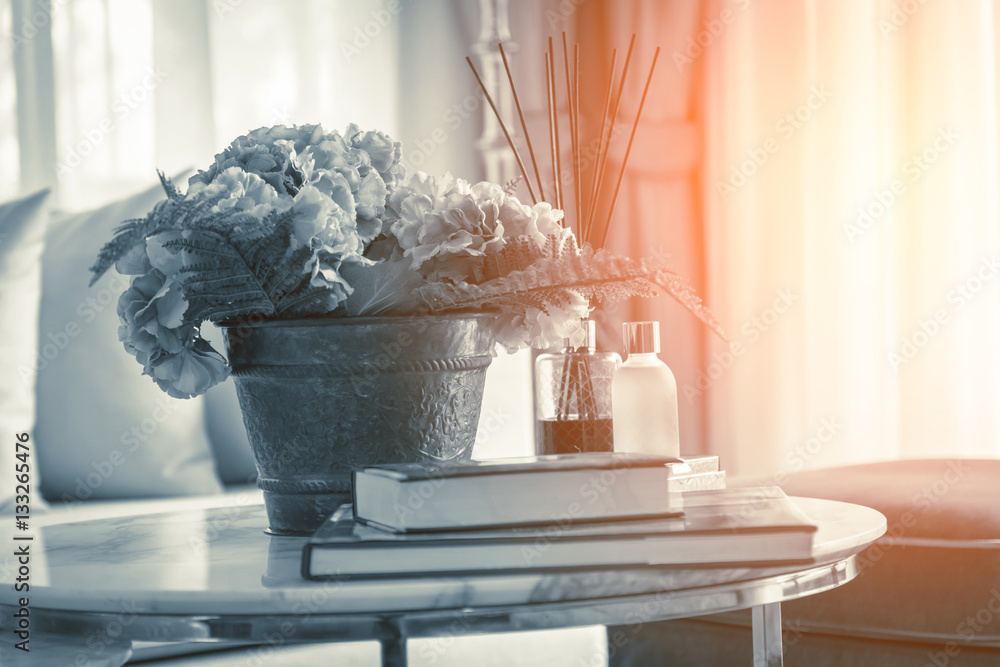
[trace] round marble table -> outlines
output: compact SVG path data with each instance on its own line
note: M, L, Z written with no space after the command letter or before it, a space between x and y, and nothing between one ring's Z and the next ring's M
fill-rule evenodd
M31 541L13 542L14 534L4 533L5 544L30 544L30 615L32 632L66 639L66 665L87 646L105 648L102 661L87 664L120 664L128 657L130 641L201 641L280 644L303 642L379 640L385 665L406 664L406 638L602 625L638 627L645 623L753 607L755 665L781 665L780 602L834 588L856 577L855 555L885 532L885 517L869 508L832 501L797 498L795 503L817 523L813 564L760 567L674 567L451 577L434 576L407 580L346 580L310 583L300 576L303 539L265 535L266 517L256 497L223 498L213 507L70 522L35 519ZM18 566L9 554L0 560L0 621L4 635L11 635L18 599L12 589Z

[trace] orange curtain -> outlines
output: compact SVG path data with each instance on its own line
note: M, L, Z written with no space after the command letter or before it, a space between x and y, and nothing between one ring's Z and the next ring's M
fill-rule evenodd
M1000 190L998 176L998 10L996 2L925 3L903 0L787 1L715 0L691 4L637 0L581 9L580 27L604 42L622 44L636 31L640 63L648 63L654 45L662 46L660 70L640 131L644 150L630 158L625 205L616 216L612 247L629 252L669 252L681 272L693 277L737 347L730 352L680 311L660 300L628 310L628 317L648 314L665 322L664 357L675 372L681 392L683 450L718 453L731 474L774 475L803 468L899 457L948 456L1000 456ZM705 400L704 427L699 427L698 400Z

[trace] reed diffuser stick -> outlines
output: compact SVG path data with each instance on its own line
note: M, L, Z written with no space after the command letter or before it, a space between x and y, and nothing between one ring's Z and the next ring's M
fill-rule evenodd
M497 108L484 83L470 58L466 56L466 60L473 72L477 81L501 128L514 155L523 177L533 203L534 204L538 203L533 190L524 165L510 134Z
M574 173L578 226L581 238L585 238L585 233L583 228L586 218L584 196L581 174L582 167L580 149L579 87L579 44L574 44L573 53L574 60L573 83L573 92L571 100L571 114L573 119L574 133L573 143Z
M525 142L526 142L539 191L539 196L540 200L545 201L545 195L540 174L522 109L507 58L502 43L498 43L499 50L509 83L512 92L513 98L523 131Z
M553 39L549 36L547 58L549 87L551 92L550 101L550 112L553 130L554 142L554 175L556 195L556 207L562 210L563 206L561 160L561 151L559 137L558 109L554 59Z
M623 159L618 179L616 185L607 219L602 233L601 242L602 248L606 241L608 233L623 179L633 141L639 122L644 104L650 85L660 49L661 48L657 47L643 91Z
M576 218L577 224L576 235L582 239L581 232L579 183L575 176L577 169L577 151L575 141L576 133L575 120L572 112L573 106L573 93L571 83L571 72L569 64L569 54L565 32L562 32L562 39L565 76L567 95L567 105L569 109L570 136L571 152L573 163L572 167L574 176L573 182L576 207Z
M610 117L611 122L608 134L608 140L603 154L600 158L598 167L599 173L597 187L595 194L595 201L599 201L605 173L606 161L611 140L613 136L624 88L636 36L632 34L623 67L622 75L619 84L612 113ZM592 226L595 213L597 206L592 207L590 217L588 221L588 227Z
M602 116L602 121L598 138L597 152L592 167L592 180L589 199L590 203L586 229L584 231L583 242L590 242L591 225L595 209L598 204L596 197L596 192L599 172L598 165L605 143L604 138L610 109L617 62L617 47L612 52L612 60Z

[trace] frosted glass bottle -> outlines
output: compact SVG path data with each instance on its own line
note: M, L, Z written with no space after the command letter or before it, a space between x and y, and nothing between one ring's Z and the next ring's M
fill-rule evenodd
M677 387L673 373L657 355L660 351L658 322L629 322L623 324L624 347L628 358L616 371L612 384L614 447L615 452L631 452L680 457Z

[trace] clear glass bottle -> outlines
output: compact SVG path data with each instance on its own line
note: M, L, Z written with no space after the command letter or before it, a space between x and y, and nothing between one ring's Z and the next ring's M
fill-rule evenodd
M628 322L623 324L624 347L628 357L615 374L612 385L614 436L614 451L631 452L679 457L680 451L677 389L675 377L671 371L657 355L660 350L659 322Z
M555 454L585 452L609 452L614 451L612 417L611 382L622 360L616 352L596 352L596 323L588 319L582 321L582 341L575 347L569 338L560 353L539 354L535 363L536 450L538 454Z

